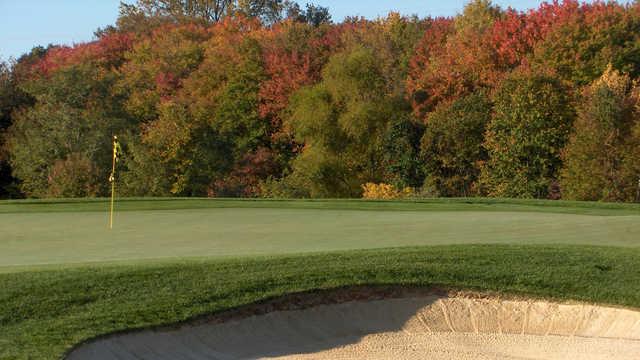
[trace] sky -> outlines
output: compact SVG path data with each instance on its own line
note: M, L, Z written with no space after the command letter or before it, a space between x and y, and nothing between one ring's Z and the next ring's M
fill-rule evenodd
M16 58L38 45L46 46L51 43L68 45L92 40L94 31L98 28L114 24L118 14L119 0L0 0L0 60L6 60L12 57ZM311 0L310 2L329 8L334 21L340 21L347 15L374 18L385 15L392 10L408 15L416 14L420 16L450 16L460 12L467 0ZM542 1L532 0L494 0L494 3L506 8L509 6L521 10L537 7ZM302 0L298 3L305 4L307 0Z

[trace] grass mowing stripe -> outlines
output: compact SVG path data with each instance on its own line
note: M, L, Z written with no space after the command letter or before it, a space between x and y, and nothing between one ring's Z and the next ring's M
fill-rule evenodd
M393 201L351 200L277 200L255 199L215 199L193 198L126 198L118 200L117 211L168 210L222 208L267 208L361 210L430 211L451 211L466 210L543 212L597 215L640 215L640 204L537 200L531 199L462 198L448 198ZM61 212L106 212L108 208L108 199L52 199L48 200L8 200L0 201L0 213Z
M358 285L385 285L392 284L446 287L500 292L552 299L568 299L636 307L640 307L640 248L496 245L468 245L336 252L310 255L252 258L228 260L171 261L144 265L108 266L91 266L54 270L0 274L0 359L55 359L61 357L71 346L92 337L126 329L141 328L185 321L199 315L217 312L269 298L295 292Z

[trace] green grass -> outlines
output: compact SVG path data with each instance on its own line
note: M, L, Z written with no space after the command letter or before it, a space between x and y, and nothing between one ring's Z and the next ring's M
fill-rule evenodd
M568 203L564 208L553 202L490 200L447 200L419 202L309 201L243 201L198 199L194 200L133 200L121 202L117 207L128 210L116 213L116 227L112 232L107 229L107 214L105 210L108 204L104 201L28 202L4 202L0 219L0 273L36 265L145 260L196 257L229 257L286 254L408 246L463 244L569 244L636 247L640 245L640 211L634 205Z
M170 262L162 264L112 266L87 266L54 270L0 274L0 359L54 359L60 357L75 344L98 335L124 330L180 322L201 314L213 313L268 298L301 291L367 284L371 285L398 284L420 286L434 286L522 294L555 299L571 299L640 307L640 249L549 246L485 246L475 245L373 250L268 258Z
M468 210L545 212L602 215L611 215L640 214L640 204L564 201L556 201L525 199L473 198L445 198L397 201L345 200L324 200L320 199L300 200L229 199L189 198L126 198L117 200L117 211L166 210L228 208L278 208L311 209L368 210L392 210L405 211L414 210L427 211L431 210L446 211ZM0 200L0 213L51 212L104 212L108 210L109 204L107 199L34 199L30 200Z
M104 200L6 201L0 204L0 359L57 359L78 342L113 332L170 324L295 292L361 285L405 285L490 291L555 299L570 299L640 308L640 208L636 205L476 199L429 200L421 202L196 200L136 199L120 202L115 231L107 231Z

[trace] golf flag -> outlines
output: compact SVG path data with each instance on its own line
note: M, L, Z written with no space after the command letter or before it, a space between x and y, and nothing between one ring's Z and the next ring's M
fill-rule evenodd
M111 184L111 192L110 215L109 226L111 230L113 227L113 213L114 209L115 189L115 183L116 177L115 179L116 164L119 160L119 158L122 153L121 147L119 142L117 136L113 136L113 144L112 169L111 173L109 177L109 181Z

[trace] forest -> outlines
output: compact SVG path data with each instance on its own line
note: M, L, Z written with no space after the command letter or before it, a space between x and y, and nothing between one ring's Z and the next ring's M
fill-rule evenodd
M524 12L500 7L487 0L473 0L455 17L422 18L394 13L374 20L352 17L334 23L327 8L278 0L140 0L132 4L121 4L117 23L95 31L95 41L67 46L34 47L30 52L0 65L0 198L108 197L113 135L120 137L123 153L117 164L118 196L243 197L294 198L499 197L631 202L640 200L640 21L640 3L553 1Z

